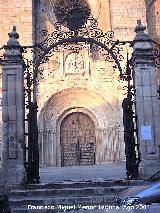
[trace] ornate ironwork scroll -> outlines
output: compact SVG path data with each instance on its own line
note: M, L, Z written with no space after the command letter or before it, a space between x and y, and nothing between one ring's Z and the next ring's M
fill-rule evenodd
M113 31L109 31L105 33L100 29L98 27L98 22L91 16L90 15L86 24L76 32L72 30L63 30L59 22L55 23L55 31L53 31L50 35L47 30L42 30L41 33L41 38L42 42L36 45L37 49L36 47L35 54L37 55L37 59L45 53L47 49L48 48L57 43L57 44L62 45L63 45L63 48L68 48L68 44L73 42L77 43L79 42L90 43L94 44L95 41L95 43L94 48L98 51L102 51L101 44L108 48L109 52L106 52L106 50L103 50L104 55L106 56L106 60L114 62L113 55L120 61L124 60L123 55L123 44L125 44L125 42L114 41L114 33ZM49 49L43 60L43 63L49 60L47 59L52 56L57 49L57 45L51 49ZM83 38L83 41L81 41L81 38Z
M160 43L156 42L157 41L152 41L153 43L154 48L155 52L155 60L157 68L160 68Z
M55 23L55 31L50 34L45 29L41 33L41 43L35 45L33 49L34 60L33 65L34 72L33 75L33 81L34 87L33 89L35 94L33 99L36 101L37 86L38 80L38 75L43 72L40 65L47 63L52 56L61 48L67 48L73 44L88 44L97 51L109 62L114 62L114 69L118 69L121 77L123 74L122 67L120 63L124 58L123 55L123 46L126 42L114 41L114 34L112 31L105 33L98 28L98 22L94 18L90 16L86 24L82 28L77 31L66 30L62 30L60 23ZM132 42L127 42L128 43Z

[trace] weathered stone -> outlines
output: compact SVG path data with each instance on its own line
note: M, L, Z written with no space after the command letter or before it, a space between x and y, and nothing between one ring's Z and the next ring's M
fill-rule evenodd
M2 167L4 170L6 178L6 182L10 184L21 183L24 181L25 175L23 152L22 148L18 142L24 142L24 85L24 70L22 57L21 52L21 48L17 40L19 36L16 32L16 27L13 27L13 31L9 35L9 40L5 48L5 54L4 52L5 57L2 63L2 70L3 70L2 74L3 78L2 87L3 99L2 103L3 125L3 144ZM15 59L17 60L15 67ZM19 80L19 75L21 80L21 83ZM20 95L20 100L18 99Z
M156 166L159 159L157 154L159 141L160 140L159 135L155 132L155 128L160 128L159 124L156 121L154 115L156 113L158 119L159 115L158 110L159 106L158 101L158 97L152 95L154 94L157 88L157 84L151 84L150 73L152 76L152 82L156 82L156 67L152 64L156 62L154 62L154 58L153 53L152 44L149 37L143 32L145 28L144 28L139 21L136 30L137 35L134 41L134 46L133 61L134 65L133 67L135 74L135 88L139 87L139 79L136 78L140 75L136 75L136 72L141 72L142 79L141 92L136 92L136 102L138 121L139 134L140 148L142 160L140 167L140 171L141 175L146 176L150 174L150 170L146 169L150 161L152 167L154 161ZM148 138L144 137L142 133L142 129L146 126L150 127L151 134ZM143 45L141 41L141 40L143 40ZM145 57L147 53L148 57ZM157 167L153 169L158 169Z

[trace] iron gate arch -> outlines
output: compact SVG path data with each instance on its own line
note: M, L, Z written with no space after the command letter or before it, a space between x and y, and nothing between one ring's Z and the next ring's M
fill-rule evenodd
M107 47L104 43L97 41L96 40L92 38L78 37L73 37L69 38L63 39L53 44L46 49L45 50L43 54L39 57L35 65L35 69L34 67L35 72L33 73L37 74L38 67L39 67L41 62L46 55L52 50L56 47L63 44L68 43L78 43L80 42L85 43L87 42L89 44L94 44L101 47L102 48L103 48L111 55L118 67L120 73L120 77L123 77L123 72L121 66L117 57L118 56L114 54L113 50L116 45L122 43L122 44L125 42L119 42L119 40L115 41L112 47L110 48ZM36 75L35 77L37 77Z
M120 63L118 59L118 55L120 55L119 58L123 57L123 56L119 54L121 50L118 48L117 52L119 53L117 54L114 53L114 49L116 46L117 45L123 45L127 43L131 44L131 42L129 41L125 42L121 42L118 40L113 42L112 46L110 49L107 45L106 47L106 44L96 40L93 38L91 38L79 37L75 34L74 38L73 36L68 38L62 39L61 40L54 43L45 49L43 49L44 51L44 53L38 57L33 65L33 92L34 90L33 99L35 103L36 101L36 97L37 97L36 93L37 89L36 90L37 84L38 70L43 60L47 55L50 51L54 51L55 48L59 46L64 44L75 43L75 44L82 43L87 43L93 45L93 44L104 49L106 51L111 55L119 71L120 75L119 74L120 79L123 79L124 77L123 71L121 67ZM42 43L37 45L38 47L44 43L42 41ZM113 33L112 30L111 33Z

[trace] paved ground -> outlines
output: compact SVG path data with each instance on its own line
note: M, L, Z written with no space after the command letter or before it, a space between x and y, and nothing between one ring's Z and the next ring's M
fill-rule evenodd
M47 183L59 181L72 180L81 180L100 179L122 179L126 178L125 163L117 164L119 163L114 163L110 164L103 165L83 166L78 166L64 167L58 168L60 167L48 168L41 168L40 171L41 182L47 182Z

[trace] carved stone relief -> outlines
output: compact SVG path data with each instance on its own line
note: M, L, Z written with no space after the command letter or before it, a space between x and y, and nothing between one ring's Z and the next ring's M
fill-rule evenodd
M79 74L83 75L88 73L89 71L89 53L88 48L89 50L89 45L81 44L82 45L77 45L71 44L73 45L68 45L68 47L63 49L63 62L64 60L63 71L64 75L72 74Z

